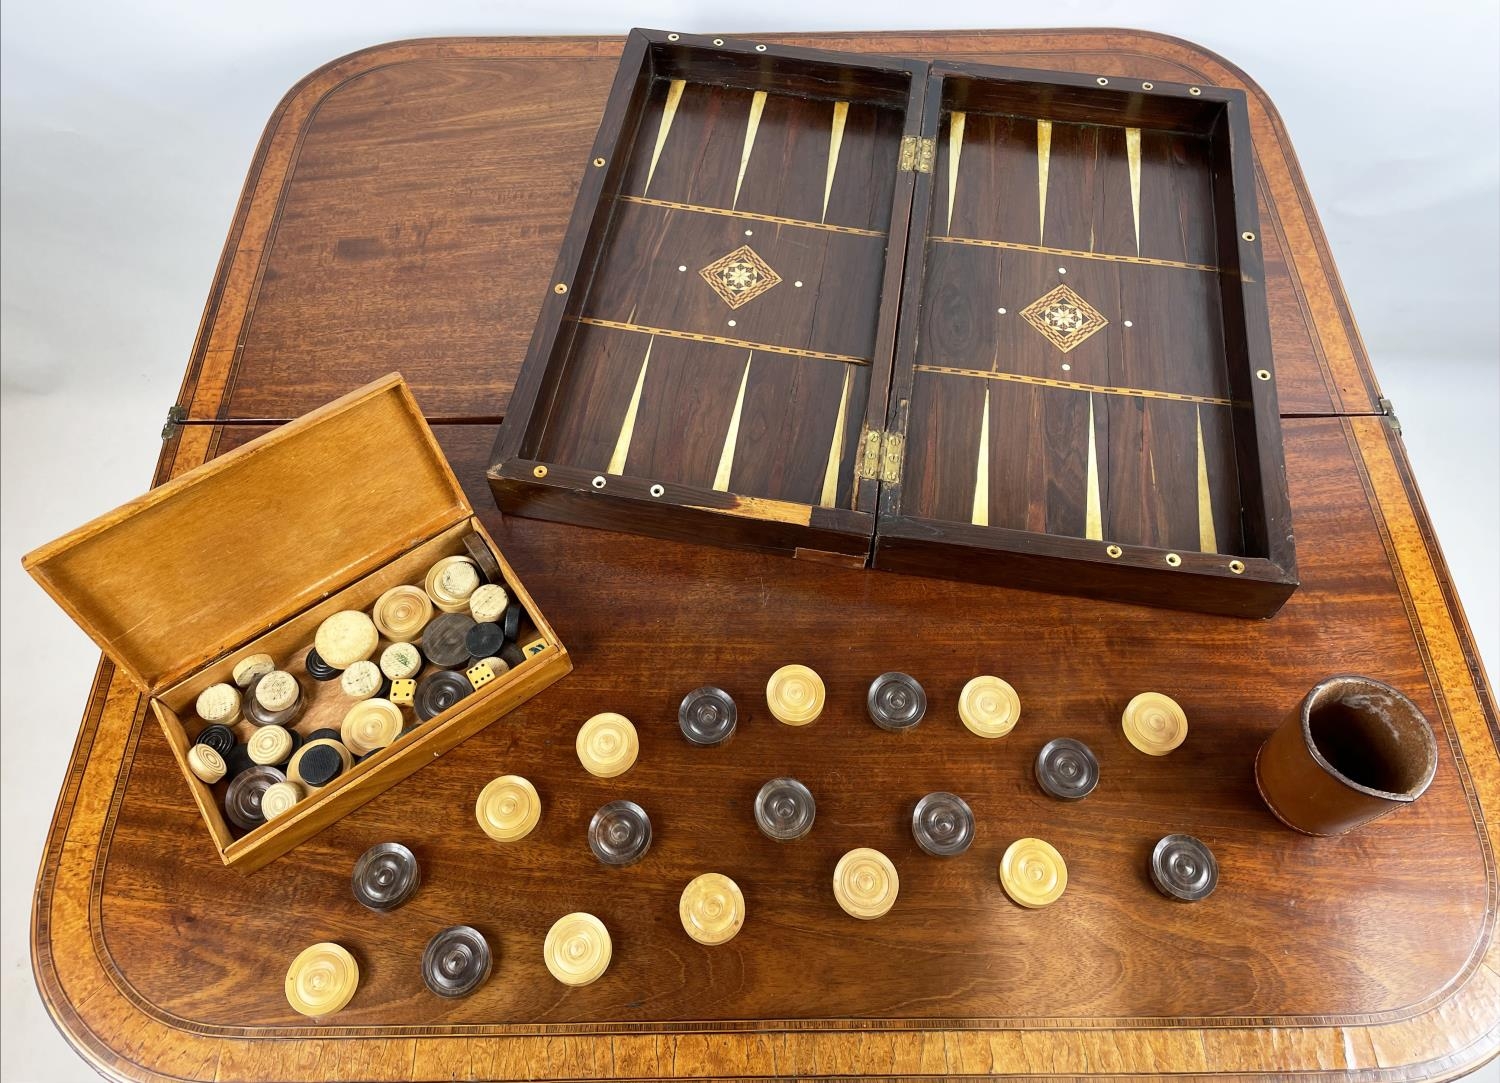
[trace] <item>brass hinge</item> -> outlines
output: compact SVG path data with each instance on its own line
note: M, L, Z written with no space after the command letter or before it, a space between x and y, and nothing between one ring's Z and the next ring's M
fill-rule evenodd
M892 485L900 481L905 438L899 433L887 433L882 430L866 430L860 458L856 471L856 478L881 481Z
M1388 424L1396 435L1402 435L1402 426L1394 411L1390 399L1380 396L1377 400L1377 407L1385 417Z
M175 404L169 408L166 421L161 432L161 438L164 442L176 435L179 424L187 418L188 411L184 407Z
M913 172L932 173L935 155L935 141L930 138L921 138L913 136L907 136L902 139L900 151L899 170L903 172Z

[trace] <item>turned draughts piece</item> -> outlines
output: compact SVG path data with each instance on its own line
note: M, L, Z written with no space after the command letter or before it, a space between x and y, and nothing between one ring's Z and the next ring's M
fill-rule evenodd
M1132 697L1122 713L1122 727L1127 740L1138 750L1153 756L1163 756L1180 746L1187 736L1188 724L1185 712L1172 698L1158 692L1145 692Z
M733 880L721 873L705 873L694 878L683 890L679 904L679 916L684 929L695 942L711 946L722 944L733 938L742 928L745 917L745 904L742 892Z
M315 647L309 650L305 658L305 668L309 676L320 683L337 679L340 675L340 670L329 665L319 656Z
M605 925L591 913L575 912L558 919L547 933L544 944L544 961L550 973L561 983L571 986L585 986L597 980L607 969L612 957L612 943Z
M431 618L433 608L431 600L423 589L413 585L399 585L384 592L372 608L373 621L379 633L388 639L397 642L412 641L422 632Z
M324 942L307 947L295 959L288 970L285 981L285 995L291 1007L305 1016L320 1017L334 1014L347 1005L357 991L360 969L351 954L337 943Z
M912 728L920 722L925 713L927 703L924 689L916 679L904 673L892 671L878 676L871 684L867 692L867 711L872 721L879 727L888 731L899 732Z
M431 938L424 951L421 966L424 983L433 994L447 998L457 998L467 996L479 988L489 977L492 965L491 951L484 936L471 926L453 926L440 931Z
M265 711L277 713L289 710L295 706L300 696L300 687L293 675L285 671L276 670L263 676L256 682L253 693L256 701Z
M1014 688L1004 680L994 676L982 675L968 681L960 694L958 712L963 725L971 732L985 738L1003 737L1012 731L1020 716L1020 700Z
M959 796L949 792L940 791L927 794L917 802L912 815L912 834L920 848L932 856L954 856L965 852L973 842L975 828L974 815L968 804Z
M487 583L500 584L503 580L503 575L498 560L484 539L476 532L464 536L465 550Z
M737 707L731 696L721 688L705 686L688 693L680 703L678 717L680 731L689 742L701 746L717 745L727 740L733 735L737 722Z
M409 706L413 704L417 681L409 678L392 680L389 699L399 706Z
M447 668L453 668L465 665L471 656L466 645L468 633L477 625L467 613L444 613L429 622L422 634L421 649L423 656L435 665Z
M811 829L815 816L816 806L812 793L804 784L794 778L780 777L766 782L757 793L753 806L754 817L761 832L775 841L789 841L802 837Z
M413 709L419 721L428 721L445 711L473 692L473 686L465 675L451 670L440 670L429 674L418 683L413 696Z
M500 621L500 625L506 641L513 643L518 642L523 609L519 602L513 600L506 610Z
M246 689L255 678L270 672L275 669L275 662L269 654L259 653L244 657L233 666L232 677L235 685L242 689Z
M228 726L221 724L215 724L205 727L198 735L194 743L209 746L222 757L227 756L229 752L237 743L233 732Z
M823 708L826 694L822 680L816 672L804 665L786 665L774 672L768 682L766 694L768 706L774 717L786 724L796 726L807 725L817 718Z
M258 728L246 742L248 752L253 763L260 765L279 765L287 762L295 750L296 742L291 732L284 727L272 725Z
M492 582L481 585L474 590L468 601L470 614L475 621L481 623L493 623L501 620L510 603L508 592L501 585Z
M378 646L379 634L371 617L361 611L348 610L334 614L322 622L315 635L314 646L322 660L335 669L344 670L357 661L369 659Z
M266 821L261 802L265 793L273 784L287 780L280 770L270 766L253 766L236 775L230 782L225 797L225 811L230 821L241 830L250 831Z
M579 730L575 744L577 755L582 765L590 774L600 778L612 778L625 773L635 763L639 749L637 733L631 722L621 714L606 712L595 715L587 720Z
M340 740L321 738L307 741L294 754L287 767L287 777L310 788L317 788L327 785L353 765L353 756Z
M298 783L288 780L272 784L263 793L261 799L261 811L267 821L273 820L291 810L304 797L304 791Z
M212 784L221 780L227 772L227 766L224 759L214 747L202 743L193 745L188 751L187 760L189 768L196 777L205 783Z
M856 848L845 853L836 866L833 876L833 886L835 897L841 907L852 916L866 920L878 918L886 914L894 904L899 890L899 878L895 866L882 852L871 848Z
M352 892L356 900L368 909L379 912L393 911L403 905L416 893L421 881L420 868L415 856L410 849L400 843L389 842L377 844L365 851L355 864L351 879Z
M211 724L231 724L239 718L240 714L241 697L238 689L233 685L225 683L219 683L210 686L202 691L196 699L195 707L197 715L204 721Z
M468 613L468 599L480 584L479 572L468 556L449 556L439 560L429 569L424 582L426 592L433 604L446 613Z
M342 743L349 752L361 756L388 746L396 741L401 733L403 722L400 708L388 699L372 698L357 703L345 714L340 730Z
M492 623L476 623L468 630L465 640L465 646L470 658L483 658L496 654L505 646L505 639L499 625Z
M1158 841L1152 852L1149 869L1153 884L1165 895L1182 901L1195 902L1207 897L1216 887L1218 876L1217 863L1211 851L1201 840L1187 834L1169 834Z
M1067 871L1065 862L1057 850L1041 839L1027 837L1016 840L1006 849L999 866L999 876L1001 884L1008 896L1019 905L1029 908L1040 908L1055 902L1065 891L1067 884Z
M358 700L370 699L379 692L384 682L384 677L380 668L373 661L363 660L354 663L344 670L340 679L341 687L346 696Z
M414 644L406 642L398 642L388 645L381 654L379 668L384 675L392 680L415 678L420 671L423 663L422 655Z
M516 841L526 836L537 826L541 813L541 803L533 784L522 776L506 775L492 780L483 789L476 800L475 815L480 827L490 839L501 842Z
M1034 764L1034 772L1039 785L1048 795L1065 800L1080 800L1093 791L1099 781L1099 765L1091 749L1082 742L1069 738L1057 738L1047 743L1039 752Z
M587 834L590 850L601 863L613 866L627 866L640 861L650 849L653 837L652 826L648 815L640 805L628 800L616 800L601 806L591 819Z

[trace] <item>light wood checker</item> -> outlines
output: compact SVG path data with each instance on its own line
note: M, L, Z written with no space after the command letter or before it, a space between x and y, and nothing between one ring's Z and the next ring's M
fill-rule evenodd
M589 645L574 677L251 879L217 866L155 725L123 676L101 667L44 860L33 923L34 962L47 1008L88 1061L113 1078L399 1078L1072 1074L1104 1077L1219 1074L1398 1079L1454 1076L1494 1054L1500 1010L1500 954L1493 945L1500 788L1495 709L1399 445L1379 417L1287 419L1286 448L1306 586L1273 623L1258 625L928 582L527 522L481 512L547 611ZM433 417L494 419L501 412L553 259L549 242L565 220L619 47L613 40L487 40L389 45L316 72L279 106L257 157L181 399L196 419L291 417L377 375L359 335L320 338L315 314L350 288L403 315L395 331L418 399ZM826 925L771 926L765 896L809 881L838 925L885 937L925 896L947 923L978 900L936 902L971 882L956 875L924 888L887 795L847 778L889 758L857 695L877 670L848 659L898 657L934 694L929 720L912 735L1005 763L989 779L1029 820L1003 829L978 801L977 877L1005 909L1008 959L1022 940L1048 943L1135 898L1189 925L1222 917L1241 954L1197 1015L1144 984L1098 978L1052 1000L1029 980L998 1017L935 1000L919 1007L877 983L863 1005L786 1001L774 1016L732 1002L713 1019L702 998L629 1006L659 957L675 967L711 953L716 967L827 943ZM313 1023L290 1012L277 985L289 945L268 934L216 939L212 976L193 937L163 945L159 929L183 918L238 931L273 896L280 911L316 916L302 942L355 935L336 917L353 861L368 843L412 829L414 801L471 825L473 798L514 753L546 765L544 793L582 789L528 840L583 876L542 911L433 875L422 903L496 933L496 977L465 1003L441 1004L421 990L415 963L435 921L401 911L358 943L366 987L336 1019ZM1173 910L1148 884L1144 852L1077 837L1079 819L1165 814L1164 777L1188 779L1193 800L1223 787L1199 776L1240 762L1318 675L1378 663L1435 721L1444 755L1433 790L1416 807L1317 851L1273 826L1244 777L1219 809L1242 826L1206 839L1221 859L1221 886L1209 901ZM821 800L810 837L771 849L750 868L733 868L662 806L642 801L664 830L647 861L629 870L594 870L579 852L588 815L619 787L586 779L567 743L601 698L642 719L709 678L753 704L768 673L790 653L824 674L832 706L805 732L748 718L721 761L742 784L743 850L759 845L747 804L759 783L783 770L805 779ZM1281 404L1287 415L1372 412L1375 388L1279 119L1250 85ZM298 259L319 252L321 230L378 236L392 208L313 195L305 182L371 137L359 110L392 94L432 117L467 109L470 122L411 145L424 177L474 176L485 209L470 243L434 255L433 298L374 258L336 280ZM1239 71L1194 46L1141 33L1038 32L804 37L804 44L1108 72L1113 77L1247 85ZM594 907L619 938L610 972L561 1006L540 954L551 917ZM825 886L839 853L869 842L902 857L902 901L876 923L845 919ZM994 872L1001 848L1021 832L1048 838L1067 854L1072 882L1062 900L1035 914L1004 901ZM756 916L731 943L710 949L688 943L673 912L682 883L714 867L740 883ZM1065 813L1027 788L1023 766L1045 735L1088 739L1105 766L1099 791ZM1169 688L1195 722L1189 742L1162 760L1138 755L1120 736L1119 704L1148 687ZM954 719L958 691L972 675L999 671L1027 704L1024 725L1002 742L979 742ZM701 754L672 734L619 783L690 804L702 800ZM162 478L239 444L263 428L186 424L164 446ZM457 423L438 432L477 509L490 508L482 477L494 427ZM1276 900L1318 882L1338 927L1370 930L1332 952L1311 947L1318 920ZM425 839L440 866L494 868L497 850L474 827ZM756 740L769 729L787 740L832 741L858 761L835 770L806 753L773 771ZM1095 976L1141 965L1127 924L1119 948L1085 937ZM301 337L327 361L308 379L277 378L279 356ZM921 756L906 768L910 789L964 787ZM644 905L677 948L623 935ZM1350 860L1377 852L1422 875L1389 878ZM711 576L715 594L678 598L661 587ZM517 174L533 187L524 206L492 190ZM1383 908L1424 915L1391 941ZM469 197L458 183L422 197L446 208ZM1255 931L1277 930L1277 959L1255 947ZM1269 841L1293 867L1279 875L1265 860ZM616 585L608 614L599 609L598 580ZM306 212L298 225L280 215L283 197ZM554 1007L512 999L540 988Z

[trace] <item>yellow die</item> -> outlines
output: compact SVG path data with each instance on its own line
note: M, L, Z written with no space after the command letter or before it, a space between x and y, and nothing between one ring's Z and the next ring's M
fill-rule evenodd
M402 706L410 706L413 702L416 685L415 679L405 678L392 680L389 697L392 703Z
M528 658L536 655L545 649L546 643L543 638L539 637L522 646L523 655Z
M495 679L495 674L488 662L481 661L468 669L466 675L470 683L476 690Z

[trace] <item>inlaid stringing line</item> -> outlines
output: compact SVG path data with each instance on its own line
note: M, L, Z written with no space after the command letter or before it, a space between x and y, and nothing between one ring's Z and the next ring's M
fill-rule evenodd
M1094 540L1102 540L1102 510L1095 424L1094 397L1091 392L1089 399L1088 432L1088 451L1086 485L1086 510L1085 537Z
M1212 272L1219 270L1216 266L1145 257L1058 248L1014 242L952 236L933 236L930 241L1055 255L1067 257Z
M839 408L837 415L830 446L820 498L820 505L824 507L832 507L836 505L839 473L844 436L847 419L847 408L852 386L853 374L852 368L848 368L845 373Z
M838 162L842 140L845 128L849 103L845 101L836 101L833 106L830 140L826 170L825 187L820 223L824 225Z
M951 114L949 140L947 227L951 232L951 226L965 125L965 113L956 111Z
M973 496L971 516L971 524L982 526L989 526L989 459L990 390L986 388L983 404L983 411L977 452L976 479Z
M640 366L632 395L628 405L606 473L613 475L623 474L631 445L644 383L646 377L652 346L654 342L654 337L648 341L646 352Z
M1018 374L923 364L914 365L916 371L1021 383L1063 389L1085 391L1095 394L1102 394L1227 406L1233 405L1232 400L1227 399L1155 390L1091 384Z
M643 192L648 191L654 172L674 119L685 85L685 79L674 79L669 82L668 90L662 114Z
M651 335L737 347L762 352L862 365L869 364L869 359L845 355L723 337L589 317L575 317L579 323Z
M1197 483L1199 539L1199 550L1206 553L1218 553L1218 547L1212 505L1212 498L1203 435L1200 404L1196 411Z
M1051 121L1038 119L1037 124L1037 155L1039 206L1039 227L1038 244L1045 242L1045 222L1052 127Z
M752 153L755 140L767 96L767 91L755 91L752 97L732 205L736 207L748 163Z
M730 419L712 488L718 491L728 491L750 368L753 361L753 350L747 357L732 414Z
M751 212L743 212L733 209L712 207L623 194L619 198L623 201L669 209L724 216L755 221L863 236L878 237L886 236L884 232Z
M1141 175L1141 129L1126 127L1125 134L1133 217L1136 253L1138 257L1140 252L1140 197Z

